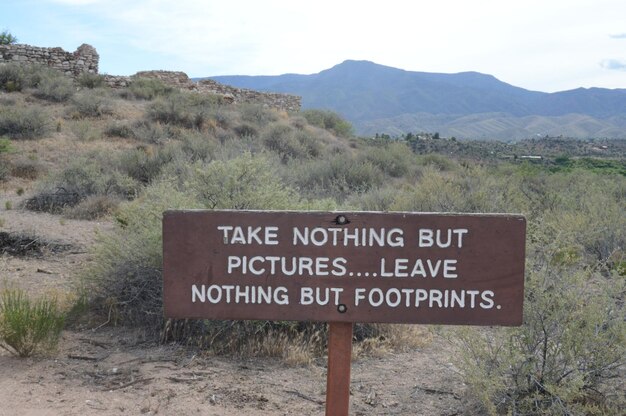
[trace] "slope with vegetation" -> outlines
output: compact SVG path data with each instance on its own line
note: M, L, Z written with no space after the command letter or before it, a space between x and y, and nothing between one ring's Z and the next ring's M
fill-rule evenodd
M562 169L516 159L485 158L480 152L456 151L451 157L448 146L458 145L447 139L444 147L417 148L409 142L385 139L366 140L353 137L349 125L335 114L315 109L292 114L248 104L226 104L219 97L175 90L153 80L137 80L127 89L115 91L103 87L99 76L86 75L75 83L42 69L0 65L0 177L6 190L26 194L22 209L54 213L68 218L111 219L115 224L114 232L101 235L92 252L93 258L75 278L76 303L67 321L71 325L91 319L124 326L141 327L153 341L175 341L232 354L273 354L289 360L295 350L312 358L324 352L326 326L312 323L270 322L166 321L162 318L161 269L161 214L166 208L418 211L451 212L522 212L528 218L525 324L519 328L447 331L460 352L459 364L471 392L480 400L481 413L544 414L617 414L624 405L624 386L614 382L624 376L626 329L624 319L626 220L626 178L613 167L596 162L557 162ZM358 325L355 339L376 346L409 339L413 327ZM6 300L0 300L0 329L7 328ZM624 164L623 156L611 159Z

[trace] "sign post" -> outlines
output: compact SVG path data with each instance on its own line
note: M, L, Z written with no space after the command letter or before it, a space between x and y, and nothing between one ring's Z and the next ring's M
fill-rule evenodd
M326 404L326 415L348 416L349 408L349 396L352 342L353 327L353 323L337 322L329 322L328 356L327 377Z
M164 283L164 314L169 318L289 320L329 322L327 393L326 414L336 416L348 415L352 327L354 322L405 323L467 325L521 325L524 283L525 241L526 222L523 216L496 214L425 214L421 213L228 211L167 211L163 217Z

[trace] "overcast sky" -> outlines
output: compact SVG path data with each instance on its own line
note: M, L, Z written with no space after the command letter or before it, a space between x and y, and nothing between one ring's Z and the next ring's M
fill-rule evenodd
M59 46L71 52L84 42L95 46L100 55L100 73L127 75L150 69L182 70L192 77L218 75L268 75L288 73L316 73L348 59L361 59L413 71L454 73L465 71L476 71L493 75L505 82L529 89L549 92L584 87L626 88L626 0L526 0L522 1L490 0L385 1L207 0L0 0L0 30L7 29L23 43L41 46Z

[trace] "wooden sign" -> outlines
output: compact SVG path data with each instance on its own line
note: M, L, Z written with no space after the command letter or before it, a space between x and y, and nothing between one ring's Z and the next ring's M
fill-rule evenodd
M292 320L306 321L494 325L522 325L526 222L524 217L511 215L346 212L174 211L167 211L163 220L164 278L164 316L171 318Z

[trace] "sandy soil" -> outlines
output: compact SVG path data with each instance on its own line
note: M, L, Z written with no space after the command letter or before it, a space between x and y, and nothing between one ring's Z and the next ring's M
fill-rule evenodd
M326 377L326 360L322 358L307 366L289 366L275 359L261 358L242 359L210 356L205 352L173 345L156 345L143 339L140 333L121 328L105 328L64 331L57 353L53 357L18 359L0 349L0 415L101 415L135 414L192 415L316 415L324 413ZM352 363L351 415L455 415L468 414L462 381L450 361L455 351L436 334L424 347L401 353L391 353L379 358L362 358ZM16 257L5 254L0 257L0 281L27 289L35 295L53 290L68 291L73 273L89 259L88 249L97 233L109 230L113 225L106 222L72 221L53 215L28 212L17 209L22 198L9 187L0 192L1 231L31 235L70 247L60 252L43 252L39 257ZM13 209L4 209L8 199Z

